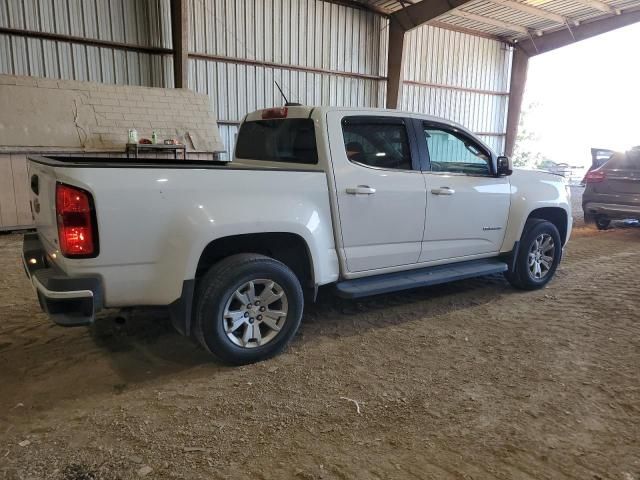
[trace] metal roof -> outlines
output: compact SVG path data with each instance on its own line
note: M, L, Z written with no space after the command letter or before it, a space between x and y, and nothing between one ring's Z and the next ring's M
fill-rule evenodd
M570 29L582 23L616 15L640 8L640 0L473 0L438 17L431 22L445 28L462 29L484 35L491 35L509 42L538 37L550 32L562 29ZM389 15L399 11L405 7L418 2L418 0L351 0L370 9Z

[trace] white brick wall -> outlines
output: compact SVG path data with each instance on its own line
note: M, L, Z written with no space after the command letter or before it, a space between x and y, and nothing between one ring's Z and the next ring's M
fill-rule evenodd
M124 151L129 129L136 128L139 138L151 138L153 129L157 131L160 139L174 138L185 144L188 151L203 152L218 152L224 149L208 96L184 89L168 89L132 86L117 86L94 83L15 76L0 75L0 151L36 151L43 150L90 151Z

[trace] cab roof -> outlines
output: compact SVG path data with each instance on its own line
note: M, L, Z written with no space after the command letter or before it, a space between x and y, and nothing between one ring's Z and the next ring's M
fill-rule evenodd
M423 119L423 120L436 122L450 126L472 134L470 130L464 126L447 119L417 112L413 112L391 109L337 106L322 106L290 105L288 106L274 107L258 110L250 113L246 115L243 121L253 121L282 118L312 118L325 117L328 112L347 112L351 114L371 115L372 114L388 114L392 116L399 116Z

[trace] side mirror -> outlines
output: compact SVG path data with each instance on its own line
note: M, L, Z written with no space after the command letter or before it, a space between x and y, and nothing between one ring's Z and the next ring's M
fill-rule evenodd
M497 176L509 176L513 174L513 169L511 161L508 157L504 156L497 156Z

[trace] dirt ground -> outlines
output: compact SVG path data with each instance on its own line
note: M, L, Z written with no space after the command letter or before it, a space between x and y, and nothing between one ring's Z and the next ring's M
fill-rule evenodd
M215 363L190 340L173 332L164 311L138 311L122 326L114 322L118 312L109 312L90 329L66 329L52 325L41 312L20 264L21 235L0 235L0 478L73 480L155 478L214 479L603 479L640 480L640 340L638 278L640 259L640 228L620 228L604 232L580 225L576 230L556 279L544 290L526 293L515 291L499 276L356 301L340 301L324 290L318 303L307 307L301 330L287 352L273 360L237 369Z

